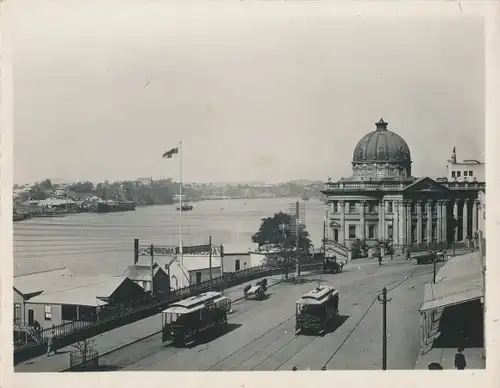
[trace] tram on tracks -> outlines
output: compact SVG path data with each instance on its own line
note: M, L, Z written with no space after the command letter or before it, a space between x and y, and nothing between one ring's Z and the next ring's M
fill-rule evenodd
M325 285L318 287L311 291L303 295L301 299L296 302L296 320L295 333L313 333L321 335L324 334L327 327L339 314L339 292L332 287Z
M208 292L182 300L171 305L167 309L162 312L162 343L168 342L188 346L195 343L197 335L210 329L216 326L222 325L227 323L227 315L231 308L231 300L219 292Z

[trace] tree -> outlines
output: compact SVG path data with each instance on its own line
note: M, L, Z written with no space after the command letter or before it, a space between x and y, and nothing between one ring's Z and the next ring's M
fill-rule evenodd
M70 188L77 193L90 193L94 192L94 187L93 183L89 181L84 181L86 182L78 182L72 185L71 186Z
M47 197L46 189L45 191L44 188L37 184L30 189L29 194L29 198L33 200L38 200L36 201L45 200Z
M53 187L52 183L50 179L45 179L39 184L41 188L43 188L45 190L52 190L53 188Z
M294 221L291 216L282 212L278 212L272 217L263 218L259 229L252 237L252 241L258 244L260 247L267 244L278 244L285 249L295 247L295 236L293 232L293 223ZM308 252L311 245L311 241L309 235L304 226L299 225L299 247Z
M368 252L368 246L365 240L361 240L357 238L352 242L351 251L351 255L352 259L358 259L356 258L366 257Z

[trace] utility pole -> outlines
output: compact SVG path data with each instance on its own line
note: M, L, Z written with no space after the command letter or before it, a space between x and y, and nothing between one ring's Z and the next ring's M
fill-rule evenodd
M386 287L384 287L381 294L379 294L377 298L379 302L381 302L383 306L383 333L382 340L383 338L382 351L382 370L387 370L387 303L393 299L391 298L387 298L387 291Z
M153 286L154 278L154 248L152 243L150 247L151 259L151 295L153 295L154 290Z
M212 291L212 238L213 237L209 236L209 277L210 281L209 286L209 290Z
M296 242L297 262L297 277L301 276L300 275L300 262L299 243L300 232L299 229L299 203L297 200L296 205L296 216Z

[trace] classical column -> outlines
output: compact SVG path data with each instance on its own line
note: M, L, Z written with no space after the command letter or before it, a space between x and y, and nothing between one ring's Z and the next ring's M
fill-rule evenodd
M453 212L453 216L455 220L455 226L454 237L454 241L457 242L458 240L458 200L456 200L454 201Z
M417 204L417 244L422 244L422 223L423 219L422 212L422 201L418 199Z
M396 245L402 244L400 243L399 234L399 216L398 212L399 206L398 201L393 201L393 212L392 216L393 234L393 243Z
M447 207L448 201L446 200L442 200L441 203L441 214L442 238L442 242L448 243L447 242L447 234L448 236L447 229Z
M339 243L344 245L345 243L345 201L341 199L338 203L340 214L340 218L339 239Z
M463 215L462 219L463 223L463 227L462 240L465 242L468 236L469 236L468 229L468 199L464 200L463 209Z
M365 213L366 201L362 200L361 200L359 204L360 208L360 239L362 239L362 240L366 238L366 226Z
M437 216L436 235L436 240L439 244L440 243L443 241L442 238L442 204L441 206L442 201L438 199L437 204Z
M472 222L472 235L478 231L478 215L479 201L475 200L474 201L473 205Z
M412 202L408 200L406 209L407 219L407 234L406 232L407 238L407 245L412 245Z
M379 223L379 227L378 238L380 239L384 239L386 238L385 227L385 205L383 200L382 199L379 203L378 209Z
M400 202L400 206L398 210L399 214L400 224L400 240L402 245L407 245L406 238L407 234L406 233L406 225L407 227L406 218L406 204L404 200Z
M427 204L427 242L428 244L432 244L432 205L433 201L429 200L428 200L426 204Z

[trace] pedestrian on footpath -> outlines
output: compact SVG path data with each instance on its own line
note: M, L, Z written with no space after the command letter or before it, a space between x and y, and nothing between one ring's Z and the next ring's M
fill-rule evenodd
M457 349L457 354L455 355L455 359L454 364L457 370L464 370L466 366L466 360L464 355L463 352L464 349L460 348Z
M52 351L55 355L57 352L53 344L55 333L54 329L52 329L49 334L48 338L47 351L47 357L50 357L50 353L52 353Z

